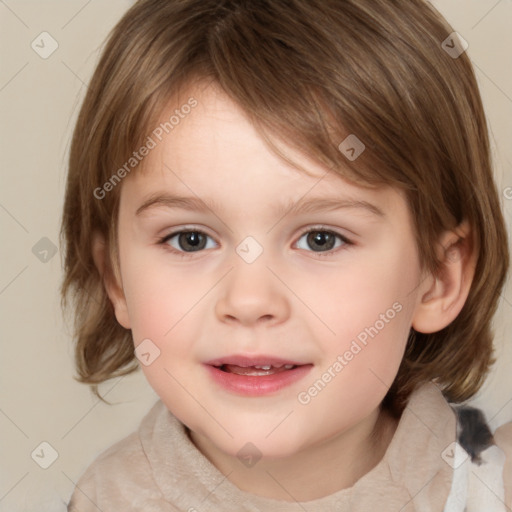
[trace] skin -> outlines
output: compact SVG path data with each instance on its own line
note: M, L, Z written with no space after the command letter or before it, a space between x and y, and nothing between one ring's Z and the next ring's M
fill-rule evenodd
M449 246L452 253L442 279L422 273L409 210L402 192L386 186L375 190L358 187L288 147L288 154L308 171L308 175L286 164L266 146L241 109L213 85L187 91L198 100L198 106L144 159L144 172L134 172L122 181L119 218L120 283L106 274L104 282L120 323L132 331L135 347L148 338L161 352L149 366L140 365L148 381L171 412L190 429L190 438L204 455L241 489L274 499L308 501L351 486L381 460L398 423L379 407L399 368L411 325L423 332L433 332L449 324L462 308L471 280L471 259L464 254L464 244L451 245L460 238L467 239L467 228L445 233L439 242L441 254ZM314 365L305 378L273 394L259 397L241 397L216 385L201 363L227 354L266 354ZM307 405L298 402L298 393L306 391L350 346L352 340L398 302L402 309ZM302 198L346 198L370 203L382 211L382 216L358 207L318 212L279 213L278 207L293 204ZM158 204L137 215L136 210L153 194L162 192L197 197L213 207L204 213ZM180 230L201 231L209 236L204 250L186 253L177 236L161 244L161 238ZM328 252L308 243L307 230L319 227L347 238L350 244L339 238ZM245 263L235 249L249 235L261 245L263 252L252 264ZM248 441L255 445L263 458L248 469L236 455ZM103 242L99 236L95 243L95 258L100 269L104 264ZM461 251L460 257L453 257L453 251ZM170 112L180 103L173 101Z

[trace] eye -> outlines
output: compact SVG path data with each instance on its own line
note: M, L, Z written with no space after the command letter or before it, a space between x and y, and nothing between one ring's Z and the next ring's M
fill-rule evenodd
M333 231L318 228L316 229L312 229L302 235L297 243L298 249L311 250L315 252L323 253L321 252L329 253L334 249L347 245L353 245L347 238L340 234ZM305 243L301 245L303 239Z
M160 240L160 243L169 245L176 251L180 253L190 253L212 248L216 246L216 244L210 236L203 232L198 230L181 230L183 231L176 232L169 235ZM208 239L212 240L213 245L208 243Z

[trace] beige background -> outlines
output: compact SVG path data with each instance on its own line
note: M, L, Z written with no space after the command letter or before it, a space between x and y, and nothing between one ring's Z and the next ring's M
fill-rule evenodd
M44 263L31 250L44 236L58 246L58 233L65 181L66 161L72 127L103 41L108 32L131 3L127 0L65 0L55 1L1 0L0 5L0 32L2 40L0 78L0 158L1 164L0 213L1 245L0 302L2 337L0 414L1 444L0 512L62 511L80 474L98 453L134 430L142 417L157 398L140 373L106 383L101 389L115 405L105 406L90 394L87 387L73 381L72 348L69 332L59 308L58 288L61 280L60 252ZM475 66L491 126L496 164L496 176L509 226L512 218L512 185L512 3L508 0L439 0L434 3L469 44L468 52ZM509 282L501 303L496 323L496 341L498 362L485 387L474 402L485 411L493 428L512 419L512 346L510 332L512 325L512 290ZM41 58L30 46L43 30L49 32L58 44L58 49L46 59ZM44 440L58 452L58 457L48 469L42 469L30 455L40 462L49 461L50 449L38 447Z

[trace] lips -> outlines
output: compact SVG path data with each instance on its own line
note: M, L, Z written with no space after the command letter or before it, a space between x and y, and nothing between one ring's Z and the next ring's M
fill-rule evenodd
M273 356L262 355L254 356L230 355L205 362L205 364L218 367L225 365L229 365L241 367L262 367L266 366L281 367L286 365L299 366L305 364L297 361L280 358Z
M237 394L256 396L267 394L272 394L292 384L303 377L309 372L313 365L293 360L288 360L272 356L261 355L249 357L238 355L234 355L207 361L205 365L214 381L226 389Z
M225 364L216 368L218 368L222 371L239 375L245 375L258 376L271 375L292 369L296 366L292 364L280 365L276 366L272 365L262 365L242 366L229 364Z
M207 362L206 364L213 366L222 371L239 375L263 376L270 375L293 369L294 368L303 365L295 361L287 360L271 356L262 355L251 357L237 355L233 355Z

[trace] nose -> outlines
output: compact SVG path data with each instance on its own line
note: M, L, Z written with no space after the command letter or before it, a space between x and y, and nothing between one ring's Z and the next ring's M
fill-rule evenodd
M237 264L224 280L220 295L215 308L216 314L219 320L225 323L239 324L245 326L256 326L262 324L269 325L276 325L286 321L290 314L290 305L289 298L286 294L286 289L283 285L261 260L250 264L243 262Z

